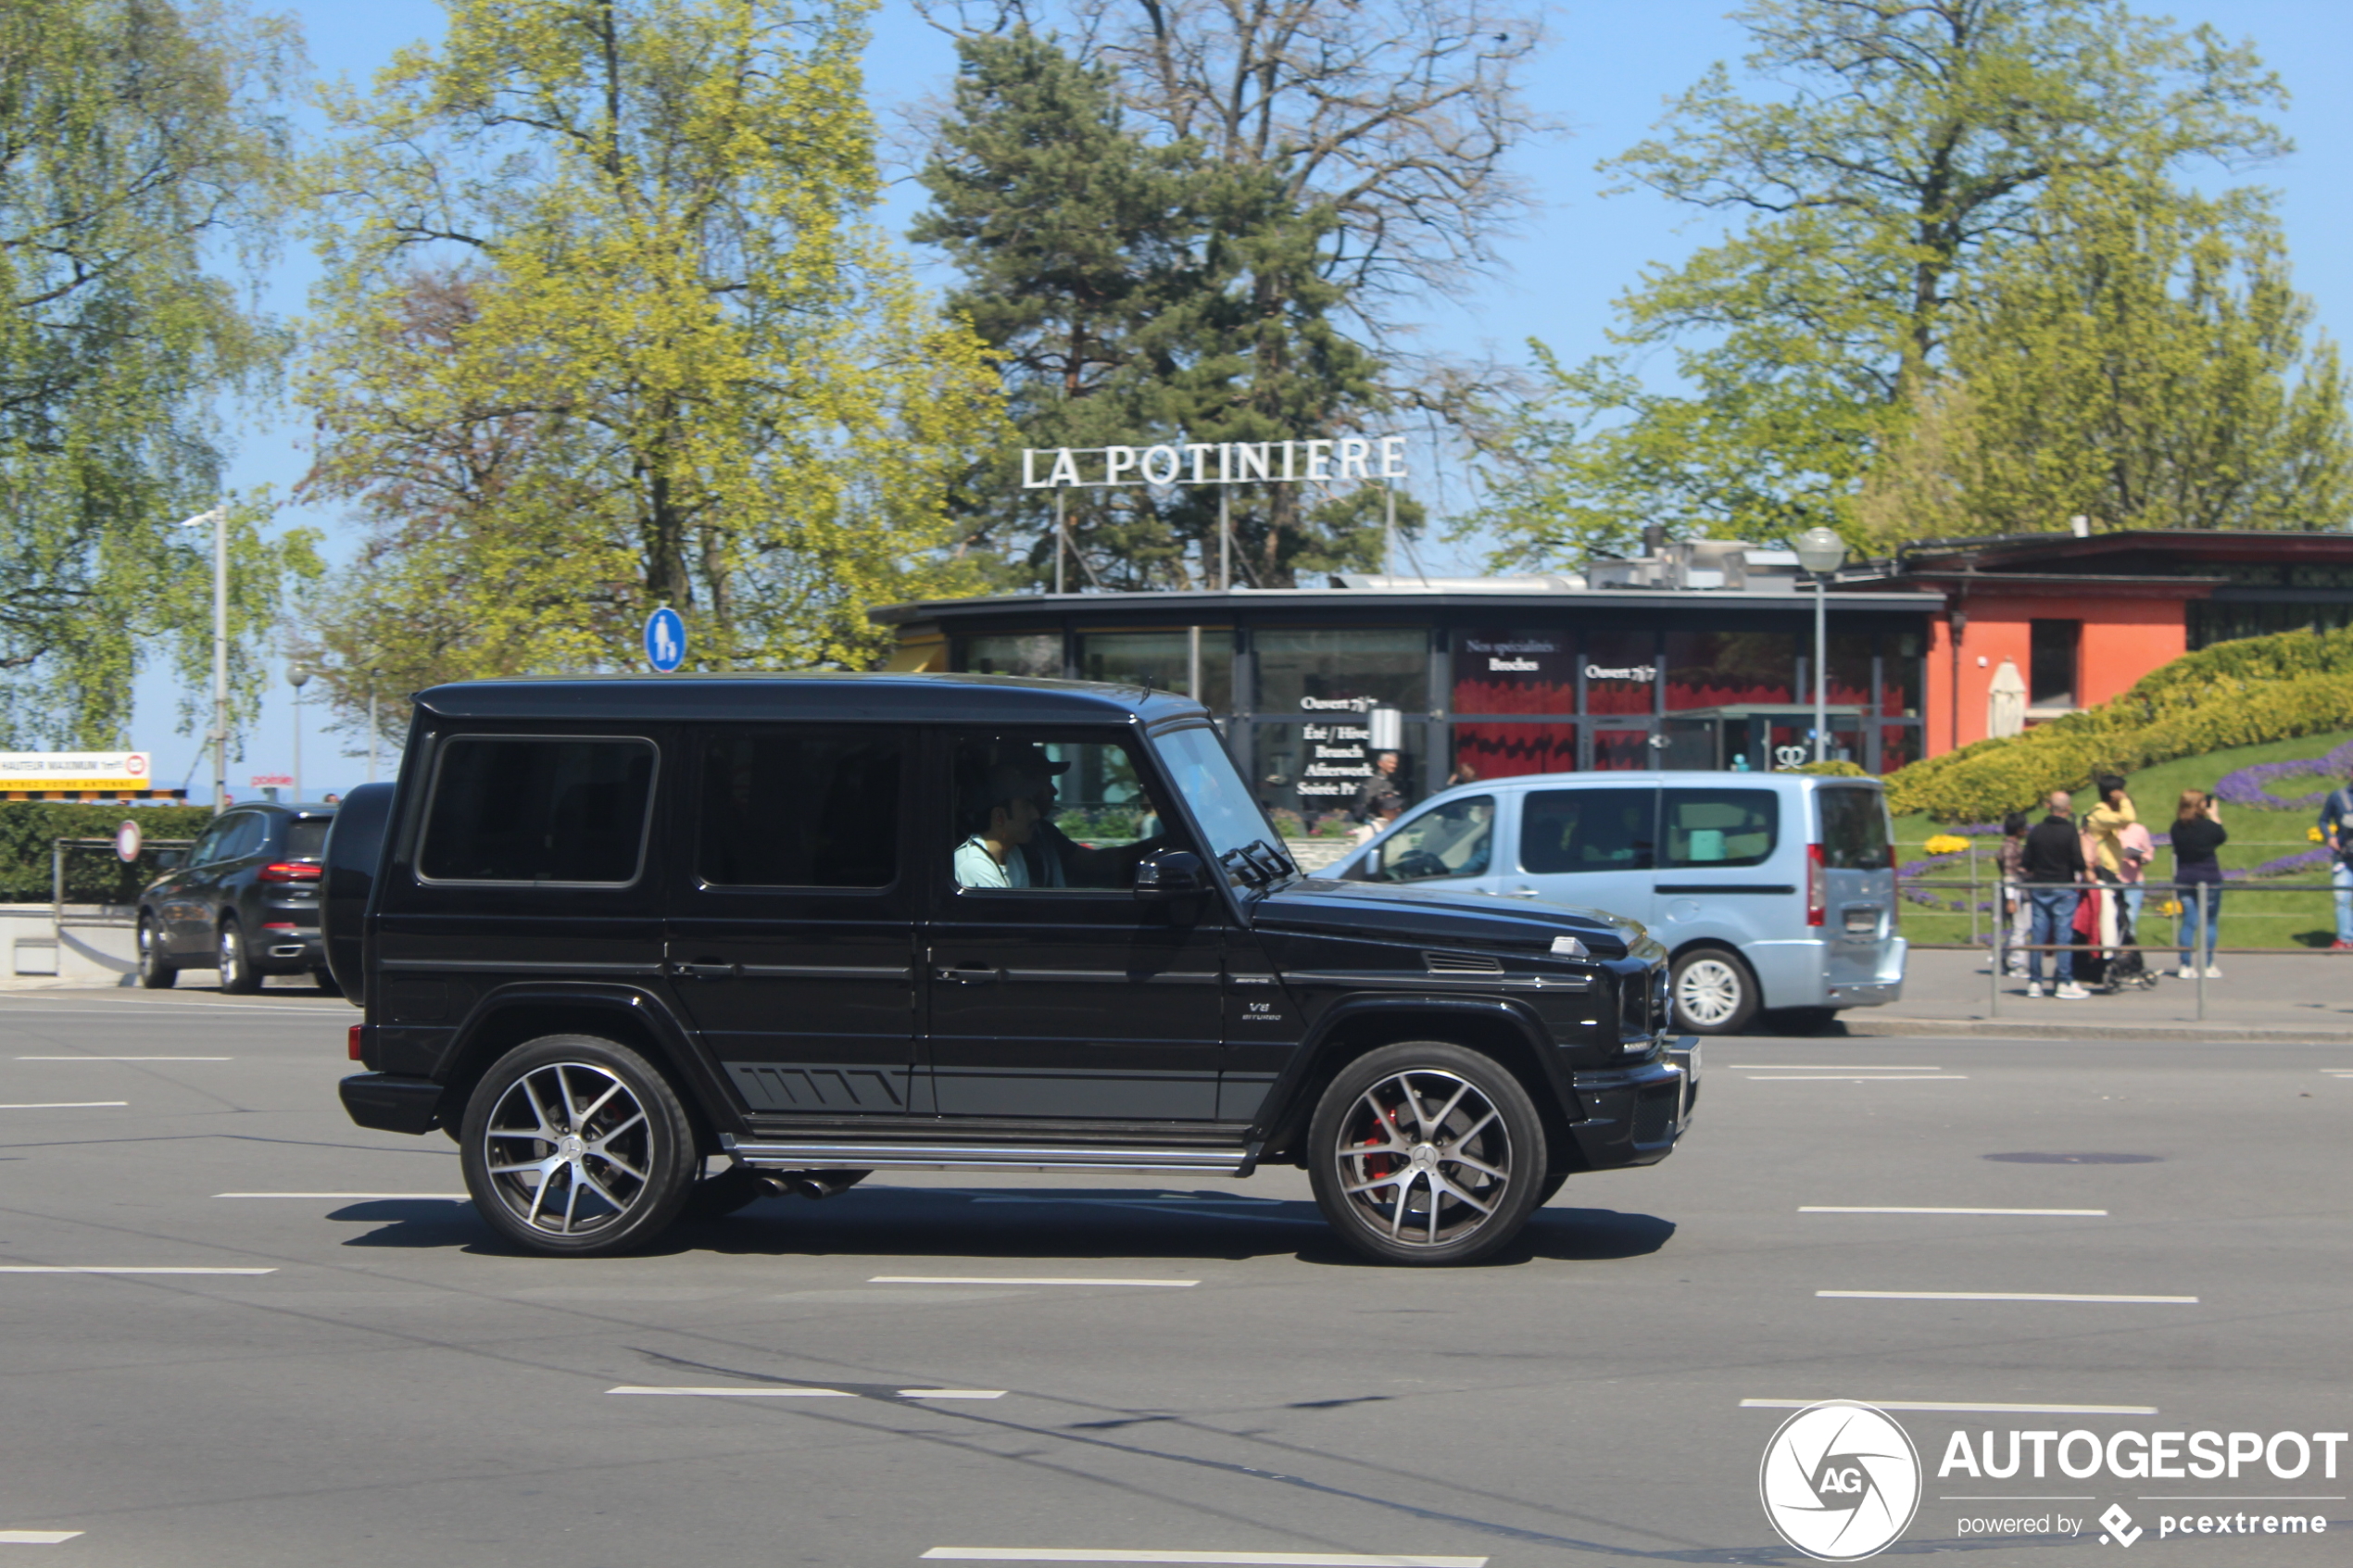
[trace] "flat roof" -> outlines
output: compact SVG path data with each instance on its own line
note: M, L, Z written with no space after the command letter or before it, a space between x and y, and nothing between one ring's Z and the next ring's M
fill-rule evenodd
M1016 595L914 602L877 607L869 611L870 620L884 625L1075 613L1166 619L1177 624L1207 615L1224 620L1239 614L1358 612L1390 616L1427 616L1433 611L1475 613L1481 616L1561 611L1692 609L1714 613L1748 610L1812 611L1815 596L1810 589L1784 593L1735 590L1635 588L1494 591L1435 586L1423 590L1317 588ZM1833 587L1827 603L1837 611L1941 612L1944 594L1903 591L1860 592Z

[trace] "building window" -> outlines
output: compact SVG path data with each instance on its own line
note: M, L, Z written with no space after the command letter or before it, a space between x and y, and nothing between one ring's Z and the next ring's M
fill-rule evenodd
M1796 638L1789 633L1670 631L1667 637L1667 679L1666 703L1668 711L1757 704L1789 704L1795 700ZM1866 652L1865 679L1868 691L1868 656Z
M1419 629L1371 630L1270 630L1254 634L1259 690L1258 712L1268 715L1347 711L1360 712L1376 706L1427 712L1428 704L1429 634Z
M1595 630L1587 636L1583 672L1586 683L1586 712L1598 715L1649 715L1655 710L1656 641L1650 631Z
M1919 718L1921 687L1922 641L1917 633L1894 633L1882 639L1881 674L1882 713L1889 717Z
M1576 640L1573 631L1533 632L1477 629L1460 633L1454 643L1453 711L1466 714L1570 714L1576 711Z
M1229 628L1202 628L1199 652L1202 691L1191 690L1192 645L1187 629L1086 634L1080 638L1079 670L1083 679L1165 691L1194 697L1216 714L1232 711L1233 637Z
M963 670L971 672L1044 678L1063 677L1063 639L1057 632L975 636L963 640Z
M2069 709L2078 707L2078 676L2082 621L2075 620L2035 620L2030 621L2030 707Z
M1574 723L1508 723L1458 722L1454 727L1453 775L1456 782L1577 771L1577 732Z

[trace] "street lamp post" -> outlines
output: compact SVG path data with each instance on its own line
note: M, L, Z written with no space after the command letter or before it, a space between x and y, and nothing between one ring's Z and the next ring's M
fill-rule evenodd
M289 668L288 678L294 691L293 799L298 803L303 797L302 756L302 729L301 711L303 689L311 679L311 671L304 665L296 664Z
M368 671L368 781L371 784L377 782L379 733L378 728L377 683L380 671L371 667Z
M217 815L226 804L227 680L227 582L225 532L225 508L216 508L177 524L181 527L195 527L209 522L214 527L214 720L211 736L215 751L214 809Z
M1843 541L1833 530L1818 526L1800 534L1794 545L1800 566L1815 576L1816 596L1814 675L1815 694L1814 761L1819 763L1826 759L1828 736L1826 686L1827 665L1826 590L1828 576L1842 565L1847 554Z

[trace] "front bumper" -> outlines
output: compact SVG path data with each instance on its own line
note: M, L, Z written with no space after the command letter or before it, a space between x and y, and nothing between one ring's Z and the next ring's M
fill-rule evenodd
M339 1082L339 1094L346 1112L355 1123L366 1128L420 1135L435 1130L444 1085L432 1080L373 1073L347 1076Z
M1698 1037L1686 1035L1675 1041L1655 1060L1622 1070L1574 1073L1572 1083L1585 1116L1568 1128L1587 1170L1595 1170L1657 1163L1668 1155L1689 1125L1697 1099L1700 1060Z

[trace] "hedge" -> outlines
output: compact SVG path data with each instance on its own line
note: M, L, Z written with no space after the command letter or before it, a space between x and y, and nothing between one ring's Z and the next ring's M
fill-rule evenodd
M2100 771L2120 772L2233 746L2260 744L2339 729L2353 723L2353 627L2323 633L2294 632L2221 644L2171 661L2107 704L2035 727L2016 737L1985 740L1906 767L1888 776L1888 804L1896 814L1923 811L1939 821L1982 822L2030 807L2051 790L2081 788Z
M147 840L194 838L215 815L209 807L152 806L125 802L0 802L0 903L48 903L53 897L52 847L57 838L112 838L120 822L134 819ZM67 901L73 903L128 904L156 873L153 851L143 854L138 866L125 866L108 849L90 848L68 851Z

